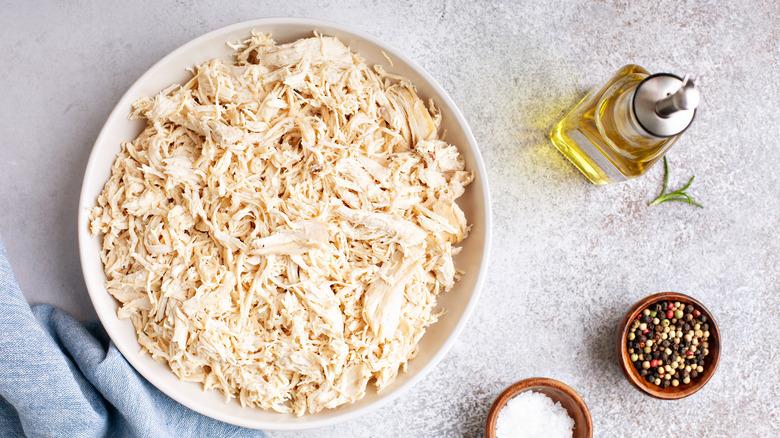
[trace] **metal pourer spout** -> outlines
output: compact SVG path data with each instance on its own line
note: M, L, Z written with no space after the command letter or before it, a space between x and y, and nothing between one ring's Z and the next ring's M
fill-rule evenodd
M680 87L677 91L658 101L655 106L655 111L660 117L667 118L677 111L686 110L693 110L698 106L700 99L700 94L693 80L686 74Z

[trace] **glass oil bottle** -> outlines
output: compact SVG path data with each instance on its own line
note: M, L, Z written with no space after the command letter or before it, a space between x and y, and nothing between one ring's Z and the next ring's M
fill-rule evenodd
M594 184L600 185L632 179L646 172L661 158L693 120L699 101L699 93L691 79L663 73L653 75L638 65L625 65L599 90L588 94L552 129L550 136L554 145L565 156Z

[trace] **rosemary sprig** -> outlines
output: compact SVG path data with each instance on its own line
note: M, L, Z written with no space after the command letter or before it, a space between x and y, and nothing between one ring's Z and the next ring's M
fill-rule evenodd
M704 207L698 203L689 195L684 191L690 187L694 180L695 176L692 176L688 183L682 188L667 194L666 192L668 184L669 175L668 162L666 156L664 156L664 164L665 176L663 188L661 194L653 201L648 205L651 206L663 203L663 202L672 201L686 202L690 205L694 205L704 209Z

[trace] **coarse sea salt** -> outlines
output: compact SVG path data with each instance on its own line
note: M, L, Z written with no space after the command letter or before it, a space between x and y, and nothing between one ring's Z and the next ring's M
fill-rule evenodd
M555 402L543 393L531 391L526 391L510 399L507 403L499 412L496 423L496 438L553 438L564 437L571 438L573 434L574 421L569 415L566 409L561 406L560 402Z

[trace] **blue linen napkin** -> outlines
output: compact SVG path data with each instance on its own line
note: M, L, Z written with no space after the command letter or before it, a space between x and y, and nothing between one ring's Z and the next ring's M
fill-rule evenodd
M264 433L230 425L201 415L178 403L158 390L135 371L116 348L98 322L82 324L62 310L48 305L36 305L31 308L24 298L12 272L4 246L0 238L0 437L101 437L105 436L174 437L263 437Z

